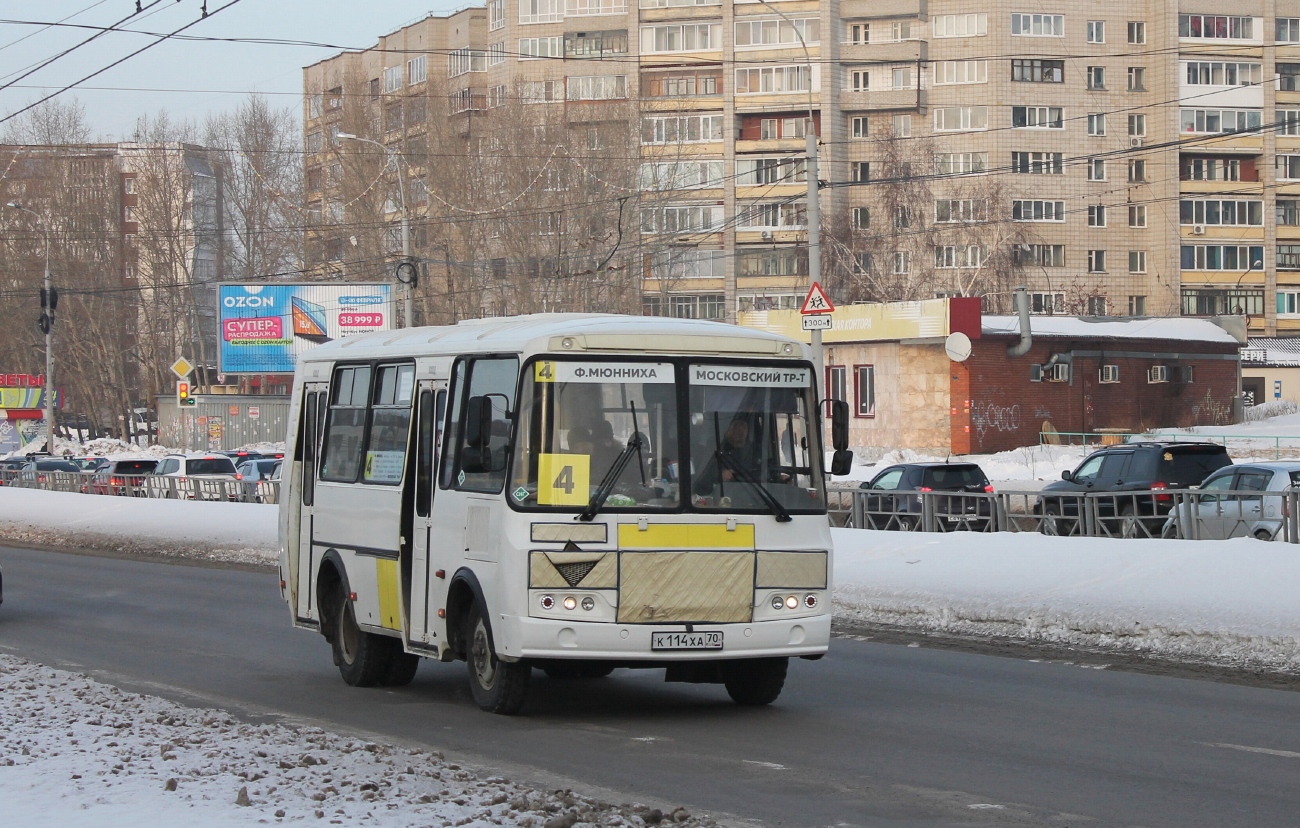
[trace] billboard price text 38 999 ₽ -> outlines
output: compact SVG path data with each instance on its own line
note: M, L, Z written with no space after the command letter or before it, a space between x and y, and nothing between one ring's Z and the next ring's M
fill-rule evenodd
M352 335L390 329L393 315L390 287L384 284L344 283L334 284L221 285L219 292L221 335L220 360L222 373L292 373L299 354L319 344Z

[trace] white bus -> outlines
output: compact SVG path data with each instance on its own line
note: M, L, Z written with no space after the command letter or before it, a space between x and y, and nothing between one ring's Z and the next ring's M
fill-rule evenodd
M321 345L300 357L295 379L280 516L281 590L296 626L322 633L347 684L399 686L412 680L420 659L466 660L475 701L486 711L514 714L524 704L532 667L555 677L599 677L618 667L665 668L667 681L721 683L738 704L770 704L783 688L789 656L818 659L827 651L830 633L831 548L816 385L806 346L784 337L711 322L640 317L547 314L360 335ZM847 470L845 404L835 402L836 471Z

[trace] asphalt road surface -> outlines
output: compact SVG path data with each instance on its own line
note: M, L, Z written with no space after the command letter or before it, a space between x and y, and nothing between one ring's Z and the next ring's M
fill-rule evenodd
M663 684L661 672L619 670L609 679L556 682L536 672L526 715L510 718L480 713L470 697L463 664L424 664L412 685L398 690L357 690L343 685L320 636L292 629L271 575L0 547L5 593L0 612L0 651L87 673L126 688L254 717L279 716L392 741L429 746L498 769L518 781L582 785L617 801L685 804L690 810L771 825L798 826L1295 826L1300 815L1300 693L841 639L822 662L794 661L784 695L770 708L748 709L732 705L721 687Z

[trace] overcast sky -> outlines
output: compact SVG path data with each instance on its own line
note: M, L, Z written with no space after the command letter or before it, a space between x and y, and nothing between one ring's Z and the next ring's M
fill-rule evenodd
M178 118L202 121L208 114L234 107L250 91L266 92L277 105L299 107L302 68L339 51L339 47L363 48L374 44L379 36L433 12L441 12L471 4L449 0L240 0L206 0L210 16L185 31L186 35L220 38L274 38L329 43L334 48L168 40L109 70L64 95L75 95L86 108L95 135L114 141L128 137L138 116L164 108ZM44 0L22 3L5 0L0 3L0 86L12 85L0 90L0 118L157 40L142 34L107 33L19 81L18 76L97 33L93 30L25 25L16 21L110 26L133 14L136 0ZM202 0L143 0L146 11L122 24L123 28L167 34L199 19Z

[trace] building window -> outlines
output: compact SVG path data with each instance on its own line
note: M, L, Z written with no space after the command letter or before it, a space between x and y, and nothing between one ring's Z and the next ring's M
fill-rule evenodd
M858 417L875 417L874 365L856 365L855 369L856 381L855 385L856 397L856 413Z
M1263 268L1264 249L1262 245L1211 245L1182 245L1181 250L1180 265L1183 270L1236 271L1258 270ZM1278 253L1281 257L1283 247L1292 247L1300 252L1300 245L1278 245ZM1278 267L1283 268L1280 260Z
M1063 153L1057 152L1040 152L1012 151L1012 172L1022 174L1063 175Z
M847 26L847 43L850 45L864 45L870 43L870 23L854 23Z
M1146 273L1146 262L1147 256L1146 251L1129 251L1128 258L1128 269L1130 273L1137 274ZM1133 314L1131 309L1129 315L1142 315L1141 313Z
M986 83L988 60L963 60L959 61L939 61L934 64L934 75L933 84L938 85L949 85L979 83Z
M895 67L891 69L890 79L891 78L890 90L902 90L914 88L912 80L912 71L911 67Z
M1090 296L1087 300L1087 316L1107 316L1107 304L1106 297L1102 296Z
M870 74L869 70L850 70L848 87L854 92L865 92L870 90Z
M1027 200L1017 200L1012 203L1012 220L1027 222L1065 222L1064 201Z
M682 246L673 246L666 250L657 251L650 256L650 278L663 283L673 284L683 280L710 279L724 279L725 273L726 253L721 250Z
M892 116L893 137L911 137L911 114L897 114Z
M982 174L988 170L988 152L970 152L968 153L940 153L936 155L935 166L936 174L943 175Z
M1146 315L1145 303L1146 295L1130 295L1128 298L1128 315L1132 317L1138 317ZM1143 271L1132 271L1135 272L1145 272Z
M1037 314L1046 314L1063 313L1065 308L1064 293L1030 293L1031 312Z
M854 139L864 139L869 138L869 133L868 120L867 116L855 116L850 118L850 130L851 134Z
M808 91L813 88L812 71L815 67L802 65L739 69L735 70L736 84L735 94L791 93Z
M801 202L790 203L786 202L759 202L737 207L736 229L741 230L766 230L770 231L803 229L807 226L806 205Z
M701 24L682 24L647 26L641 27L641 54L669 53L714 50L721 48L722 26L718 23L703 23Z
M723 140L723 114L704 114L702 115L675 115L659 117L645 117L642 121L642 145L667 144L699 143Z
M933 38L941 38L983 36L987 34L987 13L973 13L971 14L957 14L939 15L931 17L931 30Z
M564 17L563 4L562 0L519 0L519 24L535 24L562 21Z
M1258 86L1262 81L1262 65L1258 63L1248 63L1213 61L1183 61L1185 80L1188 85L1235 86ZM1279 74L1285 74L1282 70L1286 64L1278 64Z
M623 14L627 11L626 3L621 0L567 0L565 16L581 16Z
M987 129L987 106L973 106L971 107L940 107L934 109L934 128L936 132L981 130Z
M894 229L906 229L911 226L912 212L910 208L906 206L896 205L894 208L894 218L893 223Z
M1277 109L1275 114L1276 134L1290 136L1300 136L1300 110Z
M1064 60L1022 59L1013 59L1011 63L1012 69L1012 81L1024 82L1063 83L1064 65Z
M935 250L935 267L939 269L974 268L980 267L987 257L986 252L982 245L936 245Z
M905 275L911 272L911 251L895 251L893 255L893 273L897 275Z
M1089 114L1087 117L1088 135L1093 136L1104 136L1106 133L1106 116L1103 112L1096 114Z
M1012 106L1012 128L1063 129L1063 112L1062 107Z
M1181 292L1182 304L1182 314L1192 316L1210 316L1230 314L1263 315L1264 295L1263 290L1244 288L1237 289L1191 288L1184 287Z
M1012 28L1011 32L1013 36L1037 36L1064 37L1064 15L1029 13L1012 13L1011 18Z
M1145 82L1145 67L1129 67L1127 71L1127 90L1131 92L1140 91L1146 91Z
M1106 272L1106 250L1101 250L1091 249L1087 251L1088 273L1102 273Z
M736 273L737 277L762 276L808 276L807 247L779 247L775 249L741 250L736 253Z
M646 208L642 210L642 234L661 234L715 232L722 229L723 221L723 207L714 205L670 205L661 207Z
M1201 39L1233 39L1250 40L1254 38L1253 29L1253 18L1249 17L1194 14L1179 14L1179 37Z
M935 201L935 223L963 223L982 222L987 220L988 204L987 199L943 199Z
M1104 159L1088 159L1086 163L1087 175L1087 180L1092 181L1106 181L1106 163Z
M1105 25L1104 21L1099 21L1091 20L1087 22L1087 42L1090 43L1100 44L1105 43Z
M908 20L891 22L888 37L888 42L900 42L912 39L912 21Z
M1226 181L1259 180L1253 176L1243 179L1241 159L1208 157L1183 157L1180 166L1180 179L1186 180Z
M1261 110L1235 110L1181 109L1180 114L1180 129L1183 133L1196 134L1216 134L1253 130L1257 130L1261 127L1262 115Z
M1133 137L1141 137L1146 135L1146 123L1144 114L1130 114L1128 117L1128 134Z
M1292 63L1276 63L1276 71L1278 75L1278 87L1279 91L1300 91L1300 64Z
M647 192L720 187L723 181L723 161L676 161L643 163L640 168L640 189ZM756 177L753 166L742 172L738 161L737 184L751 185ZM771 180L763 183L777 183ZM804 159L798 159L802 165ZM775 171L765 170L770 173Z
M1134 228L1143 228L1147 226L1147 210L1146 205L1129 205L1128 210L1128 226Z
M870 209L867 207L854 207L851 214L853 227L856 229L868 229L870 226Z
M572 101L591 100L606 100L623 99L627 97L626 76L620 75L603 76L568 77L566 81L566 89L568 100Z
M1213 199L1185 199L1180 202L1180 225L1245 226L1262 226L1263 202L1259 200ZM1279 217L1281 206L1286 199L1278 199Z
M426 56L422 55L408 61L407 66L408 82L413 85L425 82L427 79L427 61Z
M1294 244L1280 244L1277 246L1276 257L1277 267L1281 270L1300 270L1300 245Z
M1128 163L1128 181L1131 183L1142 183L1147 181L1146 174L1145 159L1130 159Z
M1093 227L1106 227L1106 207L1103 205L1090 205L1088 208L1088 226Z
M392 67L388 67L383 70L383 87L385 93L392 93L402 88L402 67L400 65Z
M1300 200L1293 198L1278 198L1276 202L1276 223L1281 226L1300 226Z
M1127 24L1127 43L1137 45L1146 44L1146 30L1144 21L1129 21Z
M316 119L321 117L323 109L323 95L319 94L311 94L308 98L309 119Z
M1291 17L1293 18L1276 18L1276 41L1280 43L1295 43L1300 42L1300 18Z
M737 47L783 47L819 44L819 18L813 18L745 20L734 24L735 39L733 44Z
M738 186L762 186L806 182L806 160L802 158L786 156L782 157L739 157L735 163L735 179ZM710 162L685 162L692 164L709 164L711 169L716 165L717 175L714 181L715 186L721 185L723 179L722 172L722 160ZM671 164L683 162L668 162Z
M1276 299L1278 316L1295 316L1300 315L1300 292L1292 290L1284 291L1279 290Z
M1013 257L1016 264L1022 266L1065 267L1065 256L1064 245L1040 244L1019 244L1012 247Z
M864 183L870 180L870 162L852 162L851 169L852 181L856 183Z
M1097 66L1087 66L1086 71L1087 89L1092 90L1105 90L1105 67Z
M628 38L626 30L606 30L608 31L567 33L564 37L564 54L567 59L599 59L605 56L627 54L629 50Z

